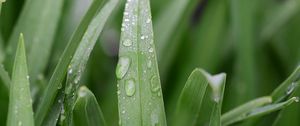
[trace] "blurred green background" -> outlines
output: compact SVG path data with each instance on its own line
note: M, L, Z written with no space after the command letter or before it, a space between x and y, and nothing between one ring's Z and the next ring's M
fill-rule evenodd
M151 0L151 5L154 29L154 34L158 56L158 63L160 71L164 99L167 117L173 113L174 107L187 78L194 68L198 67L206 70L211 73L218 73L223 72L227 73L227 79L223 109L223 113L245 102L260 96L269 95L300 63L300 0ZM118 125L118 106L117 101L115 69L117 63L120 32L124 7L124 1L123 1L107 24L93 51L87 66L82 83L88 86L96 96L106 119L109 125ZM46 68L39 78L49 78L72 33L79 23L82 17L89 7L90 0L65 0L61 9L61 13L54 37L48 64ZM1 21L0 24L1 28L0 57L0 63L6 58L4 51L7 46L14 27L19 18L20 13L26 0L7 0L2 7ZM7 97L0 86L0 95L1 99L0 104L0 117L1 123L6 117L2 111L6 112L6 108ZM299 104L295 104L289 107L296 111L296 115L292 116L289 120L296 120L300 118L300 113ZM175 26L171 29L164 29L164 25L173 25ZM163 39L164 34L169 34L169 37ZM293 125L298 126L300 123L290 123Z

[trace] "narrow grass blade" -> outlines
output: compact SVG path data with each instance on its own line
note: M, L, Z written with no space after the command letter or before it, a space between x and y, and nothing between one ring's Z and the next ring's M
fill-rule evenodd
M59 62L55 69L53 74L45 90L40 103L38 106L37 111L35 116L36 126L40 126L45 117L49 110L51 105L52 105L57 94L58 89L59 89L63 86L61 86L63 79L64 79L67 72L68 66L77 48L89 25L93 18L96 14L102 7L102 2L104 1L96 0L91 4L91 6L88 11L83 18L80 24L75 32L72 37L63 53Z
M290 76L278 87L273 91L271 95L273 100L276 102L278 102L282 100L288 96L292 93L294 89L297 84L296 82L300 80L300 66L298 66Z
M227 101L226 108L232 108L232 107L243 103L251 99L255 98L255 92L259 92L257 88L257 80L255 63L256 40L254 32L255 30L255 10L256 10L255 1L241 0L231 0L231 8L233 28L233 32L234 40L236 44L237 57L235 62L234 77L232 80L232 84L228 87L231 92L227 96L231 98Z
M204 73L208 81L209 86L211 89L211 96L213 100L212 105L212 110L209 121L209 126L221 126L221 111L223 99L225 87L226 79L226 74L223 73L219 74L213 76L205 72Z
M272 102L272 98L269 96L265 96L267 97L263 97L255 99L244 104L231 110L230 111L223 114L221 120L222 124L226 124L232 120L233 120L237 118L241 115L243 115L243 114L248 112L256 108L266 105L266 104L270 104Z
M0 63L2 64L5 58L4 47L4 41L2 37L2 33L0 31ZM1 24L1 19L0 22ZM1 3L0 5L1 7ZM0 7L0 9L1 9L1 8ZM0 15L1 15L1 14L0 13Z
M274 121L272 126L286 126L288 124L290 126L298 126L300 123L300 119L299 121L300 115L300 109L299 104L294 104L290 105L290 107L283 109L277 116L276 120ZM290 97L300 97L300 90L299 85L297 88ZM300 84L300 81L298 81L298 84Z
M200 109L203 102L202 101L205 94L207 88L208 82L205 75L201 72L204 70L199 69L195 69L191 74L186 83L185 86L182 91L179 99L177 105L176 111L173 120L171 121L173 126L191 126L195 125L198 114L200 113Z
M74 126L106 126L106 123L101 110L96 99L94 95L90 90L85 87L80 87L80 88L77 95L78 95L78 97L75 104L73 113L74 115L73 119L74 121Z
M87 30L77 50L69 66L65 92L66 94L65 104L66 118L66 123L70 124L72 121L72 110L75 100L74 95L77 91L79 87L79 82L84 71L90 55L96 43L99 36L102 31L105 24L113 11L116 7L119 2L119 0L109 0L95 17L92 21Z
M260 39L263 41L270 39L275 33L280 31L283 26L289 22L291 18L297 15L297 12L299 15L300 9L300 1L298 0L291 0L287 1L281 2L280 3L279 7L275 8L274 9L273 13L269 14L271 16L266 16L265 22L264 22L262 30L261 29ZM278 2L277 0L276 2Z
M42 124L42 126L56 126L58 122L58 120L63 108L64 94L64 88L63 88L58 91L59 93L55 100L55 101L49 113L45 119Z
M11 80L6 70L5 70L3 65L1 63L0 65L0 78L3 83L5 86L7 90L8 90L10 86Z
M23 35L21 34L15 58L15 61L12 76L12 83L10 87L9 110L7 124L7 126L18 126L22 125L29 126L34 126L34 120L32 106L32 102L30 92L29 80L28 76L26 58L25 47L24 42Z
M162 77L164 77L169 68L180 44L180 40L184 32L186 32L189 25L189 22L191 18L193 13L199 2L199 0L174 0L168 2L171 4L167 4L168 6L164 8L164 10L158 15L157 20L154 21L154 32L156 40L157 48L158 59L160 71L161 74L162 72Z
M234 118L234 119L227 122L222 122L222 125L226 126L237 122L245 120L250 118L259 117L265 115L266 115L275 111L281 110L281 109L285 108L295 102L298 102L299 100L299 98L298 97L294 97L284 102L273 104L268 105L261 107L256 108L248 112L243 114L238 117Z
M157 63L155 47L153 37L153 36L150 5L148 0L127 0L124 13L123 20L119 53L119 59L118 64L116 70L116 74L118 81L118 87L119 113L120 125L125 126L155 125L166 126L166 121L163 101L159 75Z
M7 53L7 58L5 64L9 72L11 71L11 65L15 53L14 51L16 47L19 33L21 32L27 37L25 38L26 44L26 48L28 51L28 63L29 75L31 76L31 80L32 84L36 84L35 82L39 74L42 74L47 66L48 61L56 29L60 16L63 4L63 0L26 0L24 7L16 24L9 40L8 46L6 51Z

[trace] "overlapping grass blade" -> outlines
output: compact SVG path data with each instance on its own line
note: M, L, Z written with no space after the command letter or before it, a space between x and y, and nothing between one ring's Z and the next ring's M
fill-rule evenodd
M3 65L1 63L0 66L0 78L4 85L6 89L9 89L11 81L9 76L6 70L5 70Z
M61 85L63 80L64 79L67 72L68 66L78 46L88 27L88 26L97 12L102 8L102 2L104 1L96 0L91 4L91 5L87 13L86 13L77 29L73 35L60 59L58 64L55 69L53 74L42 97L40 104L38 106L37 111L35 116L36 126L40 126L49 110L54 101L55 98L57 94L58 89L62 87Z
M42 126L56 126L59 120L59 118L63 108L64 94L64 88L63 88L58 91L59 92L58 95L55 100L54 104L53 104L49 113L45 119L42 124Z
M153 37L153 36L150 5L148 0L127 0L124 13L123 20L120 45L119 52L119 59L118 64L116 70L116 74L118 81L118 87L119 113L120 125L125 126L155 125L166 126L166 121L163 101L159 75L157 63L155 47Z
M19 42L16 53L14 65L12 76L12 83L10 87L9 110L7 122L7 126L18 126L16 125L34 126L34 120L32 106L32 102L30 92L30 88L28 75L26 59L25 47L24 42L23 36L21 33Z
M300 80L300 66L298 66L290 76L279 86L273 91L271 95L273 100L273 101L278 102L283 100L289 96L294 90L297 85L297 83L296 82Z
M299 98L298 97L294 97L286 101L278 103L268 105L261 107L256 108L235 118L233 120L229 120L226 122L221 122L223 123L221 124L226 126L237 122L251 118L258 117L265 115L266 115L275 111L281 110L282 109L290 105L295 102L298 102L299 100Z
M113 11L116 7L119 2L119 0L109 0L101 10L95 17L92 21L87 30L77 50L69 66L65 92L66 94L65 104L66 118L67 123L70 124L72 119L72 114L71 114L74 103L76 99L75 99L74 95L79 87L79 83L81 76L85 70L86 65L90 55L96 43L99 36L102 31L105 24L108 19Z
M180 40L184 32L186 32L189 25L190 18L191 18L193 13L199 2L199 0L174 0L169 2L170 4L166 7L164 9L157 17L157 20L154 21L154 31L157 47L159 67L163 78L164 77L167 75L165 75L169 68L176 53L177 49L180 44Z
M27 0L12 33L9 40L8 46L6 50L7 54L7 58L5 62L6 67L9 72L11 71L11 66L15 52L14 51L16 47L19 33L22 32L26 36L25 41L26 39L26 48L28 51L28 63L29 75L31 76L31 80L32 84L36 84L35 82L39 74L42 74L47 66L48 61L56 29L60 16L62 8L63 2L62 0Z
M280 30L281 30L281 26L282 27L290 21L290 19L299 14L300 10L300 1L296 0L291 0L287 1L284 1L284 3L281 2L278 8L273 8L274 10L272 13L267 16L266 17L264 24L263 24L260 36L260 39L263 41L270 39L274 34ZM276 2L278 2L277 0Z
M233 120L241 115L243 115L243 114L248 112L256 108L263 106L267 104L270 104L272 102L272 98L269 96L265 96L267 97L263 97L255 99L244 104L231 110L230 111L223 114L221 120L223 124L227 124L226 123L231 121L232 120Z
M203 73L201 69L195 69L191 74L186 83L185 86L182 91L179 99L177 105L176 111L173 120L171 121L173 126L181 126L186 125L191 126L195 125L197 117L200 111L201 106L203 102L202 101L205 94L207 88L208 82L205 75Z
M75 104L73 114L74 114L73 118L74 122L74 126L106 126L106 123L101 110L96 99L94 95L88 88L84 87L80 87L80 88L78 91L78 97Z
M290 126L297 126L299 125L300 109L299 104L291 104L293 105L289 105L291 106L282 110L281 111L277 117L275 121L274 121L272 126L284 126L288 124ZM298 86L290 97L300 97L300 90L299 86ZM300 84L300 81L298 81L298 84Z

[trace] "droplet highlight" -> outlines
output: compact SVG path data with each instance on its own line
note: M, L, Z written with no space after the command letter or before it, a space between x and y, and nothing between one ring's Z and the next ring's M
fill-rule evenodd
M135 83L136 82L132 79L128 79L130 80L126 80L125 85L125 89L126 95L130 97L134 95L136 90Z
M116 76L118 79L122 79L126 74L130 66L131 61L130 60L128 57L120 57L120 58L117 65L116 72Z

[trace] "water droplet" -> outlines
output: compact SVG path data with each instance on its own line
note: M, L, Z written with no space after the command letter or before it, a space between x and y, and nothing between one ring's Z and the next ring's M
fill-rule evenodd
M285 93L287 94L285 95L288 95L292 93L297 85L293 82L289 87L288 85L288 87Z
M146 23L150 23L151 21L151 19L149 17L146 22Z
M127 112L124 110L123 109L122 114L125 114Z
M145 38L145 36L141 36L141 39L144 40Z
M150 59L147 64L147 67L150 68L151 68L152 64L152 61Z
M20 120L18 123L18 126L22 126L22 122Z
M122 26L121 31L125 31L125 30Z
M120 95L121 91L120 93L120 89L119 91L118 89L117 94Z
M154 92L155 92L159 91L160 87L158 77L154 75L151 79L150 84L151 82L151 91Z
M127 19L124 19L125 22L129 22L131 20Z
M73 70L71 69L69 69L68 74L72 74Z
M130 66L130 62L131 62L129 58L125 57L120 57L119 61L117 65L116 71L116 75L118 79L122 79L124 77L128 70Z
M28 75L25 77L28 79L31 77Z
M159 91L157 95L160 97L161 95L161 93Z
M295 100L295 102L299 102L299 97L296 97Z
M149 52L151 53L155 50L153 48L149 48Z
M127 80L126 79L125 86L125 91L127 96L133 96L135 93L135 89L136 91L135 86L135 81L131 79Z
M123 41L123 45L128 47L129 46L133 45L132 44L132 41L128 39L127 39Z
M124 12L124 15L128 15L128 12Z

